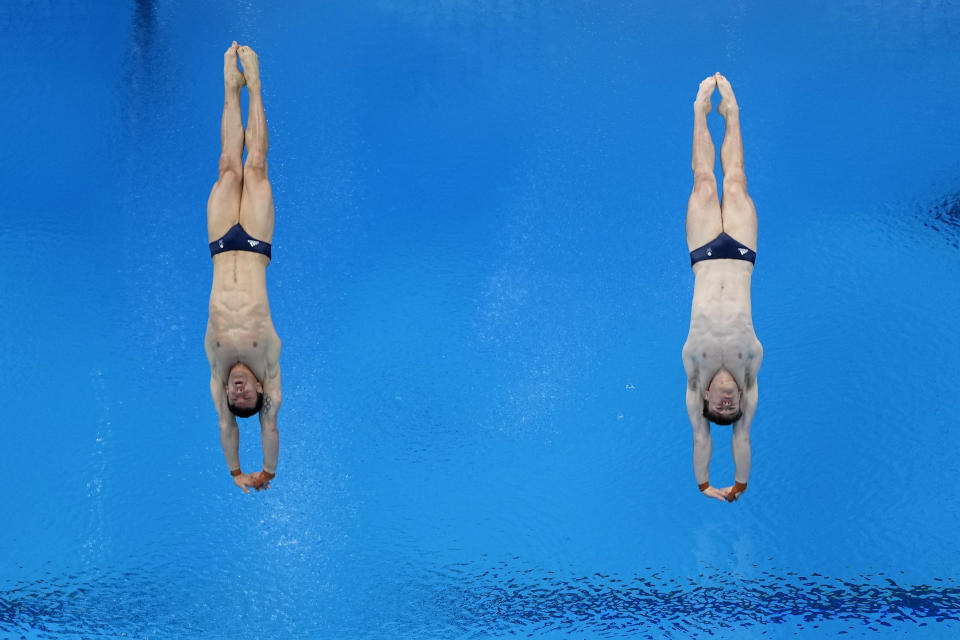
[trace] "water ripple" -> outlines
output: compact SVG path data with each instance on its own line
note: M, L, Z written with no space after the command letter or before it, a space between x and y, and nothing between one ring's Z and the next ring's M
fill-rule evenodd
M604 637L686 638L752 632L777 635L801 630L840 633L865 633L895 626L901 632L921 627L954 634L960 620L960 589L952 579L931 579L932 584L900 584L883 572L847 577L765 571L752 578L720 571L701 573L695 577L670 576L664 569L624 578L612 573L561 577L558 572L514 569L507 562L478 573L459 565L421 575L421 580L384 581L374 587L380 594L324 632L357 638L376 637L387 627L394 637L412 638L574 634ZM249 620L217 621L219 604L205 598L176 604L148 574L117 572L90 582L75 575L19 582L12 588L0 591L0 633L18 632L41 638L74 635L99 638L119 636L160 637L185 633L207 637L239 633L253 638L268 631ZM312 598L297 603L263 593L274 620L282 619L286 631L317 629L326 606Z
M923 221L924 226L942 235L947 242L955 248L960 248L960 191L956 191L941 198L929 206Z
M660 571L627 579L601 573L564 579L551 572L540 575L491 570L438 595L446 609L457 619L457 627L490 633L516 633L518 627L532 636L547 632L588 633L602 637L631 637L642 632L647 637L692 637L717 634L719 630L741 631L752 627L789 624L793 628L815 629L826 623L844 622L850 629L872 630L902 622L924 627L933 622L954 626L960 617L960 590L951 579L934 579L935 585L901 585L881 572L851 579L835 578L815 573L808 576L767 572L753 578L718 573L690 578L671 577Z

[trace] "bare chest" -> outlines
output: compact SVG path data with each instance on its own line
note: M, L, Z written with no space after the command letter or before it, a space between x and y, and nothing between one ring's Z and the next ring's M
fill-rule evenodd
M226 381L229 371L236 363L241 362L248 366L257 377L262 380L268 365L272 341L269 335L240 328L221 330L214 330L212 321L208 326L207 341L207 350L211 360L211 369L220 379Z
M749 311L731 311L725 314L704 312L692 314L690 329L683 351L683 359L689 377L696 378L704 386L719 369L725 369L731 373L741 387L751 384L762 360L762 347L755 333Z

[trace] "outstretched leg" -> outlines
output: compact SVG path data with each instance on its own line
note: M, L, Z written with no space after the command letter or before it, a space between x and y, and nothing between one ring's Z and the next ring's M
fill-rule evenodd
M706 117L711 108L710 98L716 86L716 78L711 76L701 82L694 104L694 122L692 164L694 176L694 186L688 202L686 226L688 249L691 251L709 242L722 232L723 225L716 181L714 174L715 150L707 125Z
M249 47L241 46L238 53L243 68L249 95L249 109L245 140L247 151L247 156L243 169L243 186L240 204L240 221L245 230L256 239L271 243L274 225L274 208L271 185L267 177L267 158L268 144L266 123L262 98L258 58L256 53Z
M715 76L722 99L717 111L726 119L726 129L721 149L721 162L724 175L723 182L722 207L723 229L727 234L755 251L757 247L757 219L754 203L748 194L744 166L744 157L738 107L731 85L725 77L718 73Z
M242 158L244 139L240 103L240 91L246 80L237 65L238 44L234 41L224 55L224 75L225 97L221 127L221 138L222 148L219 164L218 180L213 187L209 197L207 206L208 242L212 242L220 237L238 221L240 208L242 181Z

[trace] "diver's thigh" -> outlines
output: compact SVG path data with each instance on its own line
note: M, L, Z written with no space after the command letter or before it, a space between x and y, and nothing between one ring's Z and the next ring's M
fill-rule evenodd
M722 206L723 231L733 238L755 251L757 250L757 218L755 206L747 191L745 183L735 182L731 184L724 184Z
M686 230L688 250L692 251L708 243L720 234L723 229L720 204L718 200L715 180L710 176L709 178L696 180L688 202L686 222Z
M257 239L271 244L274 225L274 206L271 184L265 176L255 176L247 175L251 172L245 172L239 216L241 224L247 233Z
M232 226L238 222L241 202L241 178L235 171L225 171L214 185L208 198L207 209L208 242L212 242L223 236Z

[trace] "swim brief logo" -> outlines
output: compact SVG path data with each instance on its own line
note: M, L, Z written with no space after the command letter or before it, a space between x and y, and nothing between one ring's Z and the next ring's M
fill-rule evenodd
M247 240L251 247L254 247L258 245L260 241L256 240Z
M706 252L707 257L711 257L712 255L712 249L710 249L708 248Z
M744 248L740 248L738 249L739 251L741 256L745 255L747 253L748 249Z
M224 243L222 239L218 240L219 248L224 248Z

